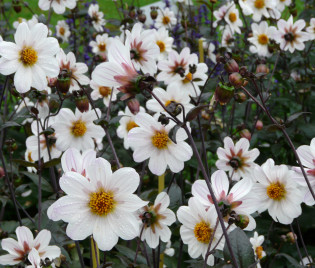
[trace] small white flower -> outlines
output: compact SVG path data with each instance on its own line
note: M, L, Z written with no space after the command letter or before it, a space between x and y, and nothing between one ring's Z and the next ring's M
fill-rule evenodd
M253 37L248 38L248 39L254 46L255 47L250 47L251 52L256 53L260 56L266 57L267 56L271 56L271 54L268 49L268 45L270 44L270 39L272 39L274 35L277 31L275 27L271 26L272 27L268 27L268 23L266 21L262 21L259 25L253 22L251 26L253 34Z
M214 44L210 42L209 43L206 47L206 49L208 56L213 63L216 63L216 54L214 53L216 48Z
M84 63L76 62L76 58L73 52L70 52L66 55L62 48L56 56L57 58L60 70L66 70L71 74L70 81L70 86L69 90L70 94L73 90L79 90L80 88L77 82L77 81L82 85L87 85L90 83L90 79L85 75L84 75L88 70L88 66Z
M39 22L30 29L24 21L18 27L14 36L15 43L4 41L0 42L0 63L0 73L4 75L9 75L15 73L14 78L14 84L18 93L24 93L28 91L33 87L40 91L45 89L47 85L47 81L46 76L52 77L56 77L59 72L58 64L56 60L55 56L59 49L59 45L56 38L48 37L48 30L47 26Z
M274 35L276 42L280 44L280 48L285 51L288 50L292 53L293 53L295 49L300 50L304 50L305 46L304 42L309 40L310 36L309 37L309 33L301 31L304 29L305 25L305 21L301 19L296 21L297 22L293 23L293 18L292 14L288 20L288 21L281 19L277 22L278 29L277 33Z
M107 59L108 51L109 42L113 39L106 34L106 33L101 35L100 34L96 36L96 40L94 41L90 41L89 46L93 47L92 48L92 52L96 55L100 55L105 61Z
M276 7L280 12L284 11L285 7L291 5L292 0L277 0L276 3Z
M294 172L288 169L288 167L284 165L276 166L272 159L268 159L262 166L256 166L252 174L254 180L258 181L258 183L254 183L251 193L252 197L252 205L257 207L257 211L260 213L268 209L268 211L273 220L284 224L288 224L292 223L293 219L301 215L302 212L301 207L301 203L303 199L303 195L294 179Z
M225 27L222 35L222 47L224 47L228 50L226 51L231 51L231 48L234 47L234 43L235 39L234 38L233 33L230 28L231 27Z
M221 237L222 231L220 224L217 227L216 231L214 233L214 229L217 221L217 215L214 205L206 211L203 205L195 198L190 198L188 202L188 206L182 206L178 209L177 213L177 217L179 221L183 224L180 228L180 234L182 239L184 243L188 245L188 252L191 258L198 258L201 254L203 258L205 258L211 237L213 235L213 239L211 244L210 251L217 243ZM214 256L210 255L207 260L207 264L212 266L214 263ZM224 240L223 238L215 249L222 250L224 246Z
M315 18L312 18L310 21L310 26L307 27L306 30L310 35L310 40L314 40L315 38Z
M66 194L49 207L47 213L49 218L55 221L62 220L68 223L66 232L69 237L74 240L83 240L92 234L100 249L106 251L110 250L117 244L119 236L126 241L135 238L139 233L140 221L135 212L148 203L141 200L137 195L133 194L136 190L139 184L139 176L134 169L126 167L119 169L113 173L112 172L110 163L104 159L98 158L87 167L87 177L91 180L89 181L77 172L67 172L60 178L60 187Z
M258 234L255 230L254 235L254 237L250 238L250 242L252 245L256 259L259 261L261 259L267 255L263 249L262 245L264 241L264 236L262 235L258 236ZM261 266L259 262L257 265L257 268L261 268Z
M39 8L45 11L50 9L51 8L53 9L56 14L62 14L65 12L66 8L73 9L77 6L76 5L77 0L65 0L59 1L43 0L39 0L38 4Z
M91 98L94 100L96 100L102 97L104 105L107 107L109 106L110 101L116 101L117 97L117 94L120 92L115 88L113 88L113 89L109 87L99 85L92 80L91 79L90 86L93 90L91 93Z
M232 180L238 180L242 177L247 176L251 174L253 168L256 164L254 162L256 158L257 158L259 154L259 150L256 148L249 150L249 141L245 138L241 138L234 146L233 140L229 137L224 137L224 148L219 147L217 150L218 159L216 163L217 168L229 172L229 176L230 176Z
M48 258L51 260L60 256L61 252L59 247L55 246L48 246L51 239L51 234L49 230L44 229L40 231L34 240L32 232L26 226L22 226L16 228L17 241L11 238L2 239L1 243L2 249L10 253L6 255L0 256L0 265L14 265L18 264L24 260L26 255L28 255L34 247L36 249L41 259L44 260Z
M117 136L122 139L124 139L124 147L126 150L129 149L132 144L131 145L128 141L128 134L130 130L138 126L135 122L135 116L130 110L127 105L124 112L123 111L119 111L118 114L118 116L122 116L120 120L119 121L119 126L117 129ZM140 113L145 113L145 109L144 108L140 106Z
M65 22L67 21L62 20L60 21L58 21L56 27L56 36L62 39L64 43L65 42L69 42L68 41L71 34L69 27L69 25Z
M156 23L155 24L156 28L165 27L169 27L176 24L177 20L173 11L169 11L171 10L168 8L166 8L163 10L158 9L158 15L156 19Z
M92 4L89 6L88 13L88 14L92 20L93 27L94 27L97 32L101 32L103 31L103 27L106 23L105 19L104 21L104 16L103 12L100 12L99 9L99 5L97 4Z
M171 236L171 232L168 226L172 225L176 220L174 212L167 208L170 203L170 199L167 193L161 192L155 199L154 205L144 207L141 211L140 217L143 223L143 230L141 238L142 242L145 240L150 248L156 248L159 244L159 239L164 242L169 241Z
M165 29L167 28L162 27L155 31L154 32L154 40L155 42L158 46L160 50L160 53L158 59L160 60L165 59L168 57L168 53L172 50L172 47L174 40L173 38L169 36L169 31Z
M219 22L224 19L225 16L228 10L229 4L224 4L226 5L221 6L219 9L214 11L213 14L216 19L213 24L214 27L217 27Z
M93 149L95 145L93 139L102 139L105 135L104 129L100 126L94 124L93 121L97 119L97 117L94 110L90 110L87 112L81 113L77 108L74 114L69 108L62 108L56 118L55 123L51 125L55 130L57 140L56 141L56 146L59 150L64 151L67 149L72 147L81 150ZM100 115L100 112L97 108L97 111Z
M253 14L253 11L249 4L248 5L249 0L241 0L239 1L240 7L241 7L244 14L245 15L247 16Z
M269 13L272 12L275 8L275 4L277 3L273 0L247 0L249 5L253 12L253 20L257 22L259 22L263 16L267 18L269 18L271 14Z
M239 12L234 3L232 3L228 6L227 11L224 17L225 21L227 22L230 27L232 32L236 32L240 34L241 32L240 27L244 26L243 25L243 23L239 16Z
M163 175L168 165L172 172L176 173L180 171L184 168L184 162L189 160L192 155L192 148L183 140L187 139L187 135L182 128L177 131L176 136L176 144L169 138L169 132L174 125L170 122L168 125L164 126L154 118L148 114L142 113L138 113L135 118L135 123L139 126L130 130L128 134L128 141L132 146L134 150L133 157L134 161L141 162L149 158L149 162L148 166L151 172L156 175Z

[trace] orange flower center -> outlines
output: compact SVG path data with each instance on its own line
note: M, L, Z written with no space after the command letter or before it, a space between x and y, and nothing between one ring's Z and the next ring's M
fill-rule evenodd
M236 13L231 12L229 15L229 20L233 23L237 20L237 16Z
M211 236L213 231L210 227L206 222L203 221L196 224L194 230L194 234L198 241L202 243L208 244L210 241Z
M265 1L263 0L257 0L254 2L254 6L258 9L263 9L261 8L265 7Z
M29 151L27 157L29 162L34 162L34 161L31 156L32 152L31 154L31 150L30 153Z
M87 130L86 123L81 120L80 120L73 122L71 129L71 133L76 137L82 137L85 133Z
M137 125L134 121L130 121L128 122L126 128L128 133L131 129L132 129L136 127L139 127L139 125Z
M265 45L268 44L269 39L267 35L265 34L260 34L258 37L258 41L261 45Z
M25 47L20 53L20 59L23 64L27 66L31 66L35 64L36 63L38 58L37 53L32 47Z
M99 87L99 93L104 97L108 97L111 93L111 89L110 87L106 87L102 86L103 87Z
M258 246L258 248L257 246L255 251L258 258L259 259L261 259L262 258L263 248L262 246Z
M156 40L156 44L159 46L160 50L161 53L165 51L165 43L162 41L158 40L157 42Z
M193 75L189 72L185 77L185 80L184 78L183 83L186 83L184 84L192 82Z
M60 27L59 31L60 35L64 35L65 33L65 29L62 27Z
M106 44L102 42L98 45L99 50L103 52L106 50Z
M97 192L92 193L90 196L89 206L92 212L100 216L105 216L109 213L113 211L115 207L115 203L113 193L109 192L106 192L102 189Z
M273 183L268 186L267 189L267 194L269 197L270 198L274 200L279 201L284 198L285 198L286 192L284 185L278 182L277 183Z
M168 144L169 140L168 134L165 132L160 132L156 131L156 134L150 139L152 139L152 143L156 148L161 149L166 149Z
M165 24L169 24L170 22L170 18L168 16L164 16L162 21L164 25Z

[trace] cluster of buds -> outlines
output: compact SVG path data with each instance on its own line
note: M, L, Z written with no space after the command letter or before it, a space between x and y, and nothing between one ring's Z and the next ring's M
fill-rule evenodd
M134 18L138 17L138 19L141 23L145 23L146 19L146 16L141 9L137 9L137 11L134 6L131 6L129 10L129 13L128 14L131 19L136 19Z
M290 232L285 235L281 235L281 239L285 242L287 242L291 244L294 244L297 238L297 235L295 233L291 232Z

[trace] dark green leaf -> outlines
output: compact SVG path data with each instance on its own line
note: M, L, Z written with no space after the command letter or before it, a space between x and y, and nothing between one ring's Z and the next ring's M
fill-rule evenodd
M169 131L169 136L172 141L176 144L176 136L177 132L181 127L182 126L176 125Z
M135 256L135 251L134 251L131 249L122 245L116 245L115 248L122 254L128 258L128 259L133 261ZM145 258L139 254L138 253L137 259L137 263L147 264L145 263L147 263Z
M21 125L13 121L9 121L7 122L0 127L0 131L8 127L10 127L21 126Z
M51 160L47 162L46 162L41 166L44 168L52 167L58 165L61 161L61 159L59 158L55 158Z
M53 190L51 186L44 177L41 178L42 184L41 182L42 188L42 190L48 192L53 192ZM38 186L38 183L39 179L37 174L35 174L27 172L21 172L21 174L23 174L30 178L35 184L36 185Z
M37 164L35 163L30 162L20 159L13 159L12 161L16 163L25 167L37 167Z
M292 257L287 254L283 253L279 253L281 254L277 254L276 257L283 257L287 259L294 267L298 268L302 268L305 266L300 265L298 261Z
M187 121L191 121L196 118L201 111L207 107L209 106L207 105L202 105L195 107L188 112L186 116L186 119Z
M235 228L229 235L229 237L232 249L233 252L237 263L240 268L247 268L251 266L251 265L255 263L255 258L251 243L250 242L244 231L239 228ZM232 261L231 257L227 244L225 244L224 249L224 257L225 261Z
M286 121L285 125L288 125L298 118L304 114L306 115L306 114L308 115L312 113L309 112L297 112L299 113L295 113L291 115L290 115Z

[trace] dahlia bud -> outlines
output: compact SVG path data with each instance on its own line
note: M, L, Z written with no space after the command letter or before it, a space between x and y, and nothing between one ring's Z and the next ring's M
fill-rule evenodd
M240 214L236 216L235 221L236 222L234 222L236 226L241 227L239 228L244 229L248 226L249 222L249 217L245 215Z
M256 73L261 73L268 74L269 72L269 68L264 64L259 64L256 68Z
M138 113L140 109L140 105L139 101L135 98L133 98L127 101L127 105L130 110L133 114L137 114Z
M169 113L170 113L174 116L175 116L179 115L182 111L182 107L177 103L173 101L171 101L171 103L166 107Z
M224 67L227 72L230 73L239 72L239 67L237 62L233 59L229 59L226 63Z
M134 8L132 8L129 12L129 17L133 19L136 17L136 12Z
M294 244L297 238L297 235L295 233L291 232L290 232L286 234L286 241L293 244L293 242Z
M146 19L146 15L142 13L143 14L139 14L138 17L138 19L141 23L145 23Z
M13 9L14 9L16 13L20 13L22 9L21 4L20 6L20 1L19 0L15 0L14 2L13 0Z
M250 141L251 139L251 134L249 130L248 129L244 129L240 131L240 135L242 138L246 138L247 139Z
M232 86L228 86L228 84L226 84L219 82L219 83L216 88L215 95L216 100L219 101L220 105L226 105L234 95L234 87Z
M56 86L57 84L57 89L64 95L68 93L71 83L71 76L70 72L66 69L63 69L58 76Z
M243 85L244 81L243 77L237 72L235 72L229 75L229 80L232 85L236 88L240 88Z
M75 103L77 108L78 108L81 113L86 112L89 110L89 101L86 95L82 95L84 96L80 96L75 99Z
M235 100L239 103L242 103L246 101L247 100L247 96L244 94L246 93L240 92L236 93L234 96Z
M248 76L248 71L246 66L242 66L239 70L239 74L240 73L242 77L244 77Z
M158 13L155 7L151 7L151 10L150 15L153 21L154 20L157 18L158 14Z
M48 86L51 87L55 87L57 83L57 78L47 78L48 82Z
M4 177L5 175L5 173L3 167L0 166L0 178Z
M158 119L158 123L159 122L164 125L168 125L170 120L166 115L161 113Z
M257 120L255 128L257 128L255 129L259 131L263 129L263 122L261 120Z

